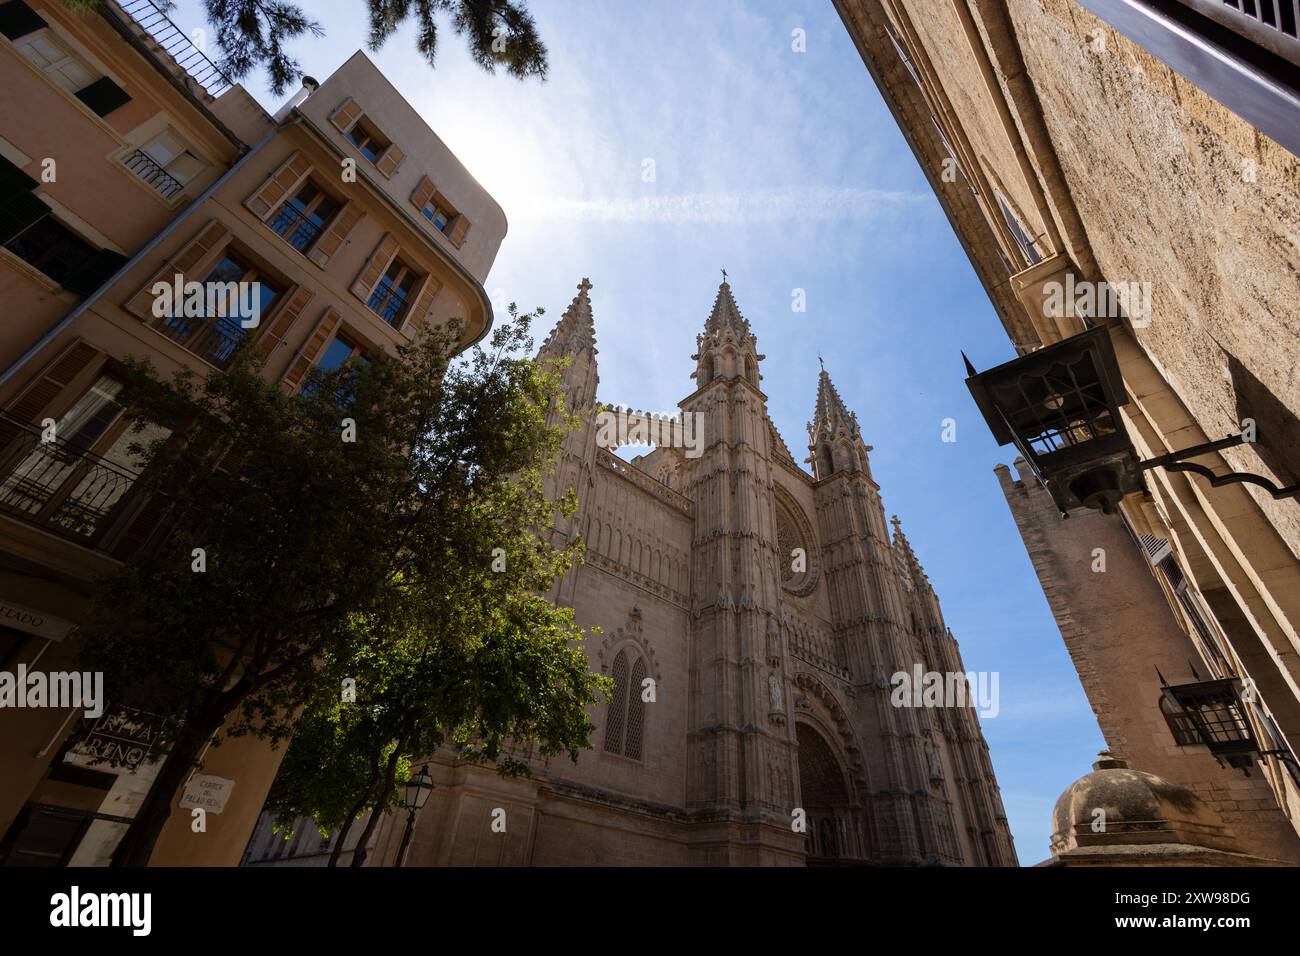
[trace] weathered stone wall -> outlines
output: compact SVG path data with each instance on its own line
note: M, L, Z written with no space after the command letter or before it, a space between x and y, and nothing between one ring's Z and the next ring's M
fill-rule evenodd
M1239 431L1242 417L1255 417L1260 426L1260 443L1223 453L1236 469L1266 474L1282 485L1300 480L1300 376L1300 160L1135 44L1070 0L1017 0L1009 5L1017 36L1071 195L1080 212L1096 262L1108 281L1152 282L1151 323L1134 329L1136 339L1208 435L1217 438ZM1300 505L1253 493L1263 510L1296 555L1300 555Z
M1220 766L1202 745L1179 747L1157 705L1161 694L1160 673L1172 684L1192 681L1188 663L1199 659L1195 646L1175 622L1155 578L1118 517L1092 512L1073 513L1068 520L1070 534L1060 534L1061 517L1045 489L1020 460L1020 479L1013 478L1008 468L1000 465L996 473L1110 752L1135 767L1187 786L1220 814L1253 855L1300 862L1300 839L1279 808L1265 776Z

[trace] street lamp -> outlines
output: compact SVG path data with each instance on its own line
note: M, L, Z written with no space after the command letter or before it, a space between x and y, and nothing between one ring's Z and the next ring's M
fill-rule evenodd
M433 778L429 775L427 763L414 773L405 785L403 805L408 808L408 818L403 838L394 865L398 867L403 866L413 832L416 813L424 807L434 787Z
M966 384L999 445L1014 443L1064 515L1082 506L1114 515L1125 495L1145 490L1142 473L1156 467L1196 473L1215 486L1238 482L1256 483L1276 498L1300 496L1300 484L1279 488L1263 476L1237 472L1218 476L1205 466L1184 460L1246 442L1243 433L1139 462L1118 410L1128 402L1108 329L1098 325L1087 331L1039 349L984 372L977 372L963 353L967 374Z

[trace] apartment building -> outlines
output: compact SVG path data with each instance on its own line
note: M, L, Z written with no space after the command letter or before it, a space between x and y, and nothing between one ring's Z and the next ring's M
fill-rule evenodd
M1299 7L1291 0L835 0L840 15L963 244L1010 340L1003 356L977 356L975 364L1008 380L1017 369L1038 384L1060 374L1036 356L1097 374L1068 397L1049 388L1037 406L982 408L1001 444L1017 440L1025 457L997 475L1114 760L1189 788L1260 858L1300 862L1300 509L1297 505L1300 313L1295 306L1300 260L1300 150ZM1102 467L1084 443L1103 440L1116 450ZM962 375L958 348L953 342L953 376ZM1067 471L1066 456L1094 469Z
M164 507L133 459L118 403L124 357L149 358L164 376L188 366L201 376L227 364L238 343L252 335L267 376L297 390L313 365L335 367L357 353L394 349L425 324L462 319L464 347L488 333L493 315L483 284L507 229L501 208L363 53L358 52L320 84L310 78L274 117L227 77L149 0L106 1L95 13L72 14L60 3L10 0L0 13L0 298L6 313L0 328L0 671L74 669L70 639L87 613L96 581L164 533ZM107 862L166 754L166 730L155 717L114 706L96 720L52 708L0 709L0 865L95 865ZM157 865L234 865L243 851L283 752L242 737L208 753L203 774L229 782L204 834L191 834L188 814L174 814L153 856ZM192 315L158 305L157 284L181 290L191 281L213 290L252 289L252 296Z

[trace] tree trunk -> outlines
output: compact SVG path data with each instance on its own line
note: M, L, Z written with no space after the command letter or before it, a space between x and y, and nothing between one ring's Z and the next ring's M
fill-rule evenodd
M370 817L359 840L350 865L354 867L363 866L368 855L367 845L377 827L384 795L390 792L397 765L400 759L408 737L408 731L404 730L395 745L385 768L383 777L380 783L379 795L372 805Z
M112 861L113 867L142 867L148 865L157 842L171 814L173 804L208 741L219 729L224 720L222 716L207 719L200 725L183 728L171 752L165 760L144 801L114 854Z
M373 769L369 783L360 800L355 804L339 832L328 863L327 867L336 867L343 850L348 835L356 819L370 801L380 774L380 769L377 764Z

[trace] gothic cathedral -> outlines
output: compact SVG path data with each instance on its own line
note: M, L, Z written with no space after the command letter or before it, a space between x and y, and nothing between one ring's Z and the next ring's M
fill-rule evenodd
M933 590L897 521L890 532L859 427L823 369L808 430L811 474L799 466L767 415L756 338L724 280L697 344L695 384L679 407L702 426L696 448L660 447L628 463L597 441L597 348L587 279L539 351L542 359L568 359L562 374L569 406L583 413L583 427L570 435L548 491L575 490L580 506L554 533L585 541L585 561L556 585L555 600L574 608L579 624L601 629L586 642L593 669L614 678L614 698L595 709L593 747L576 762L554 758L530 780L502 780L489 770L436 761L432 825L421 826L408 865L576 864L763 865L1016 865L1015 851L986 745L974 708L891 706L892 674L965 671ZM509 822L504 833L492 833L484 822L500 808Z

